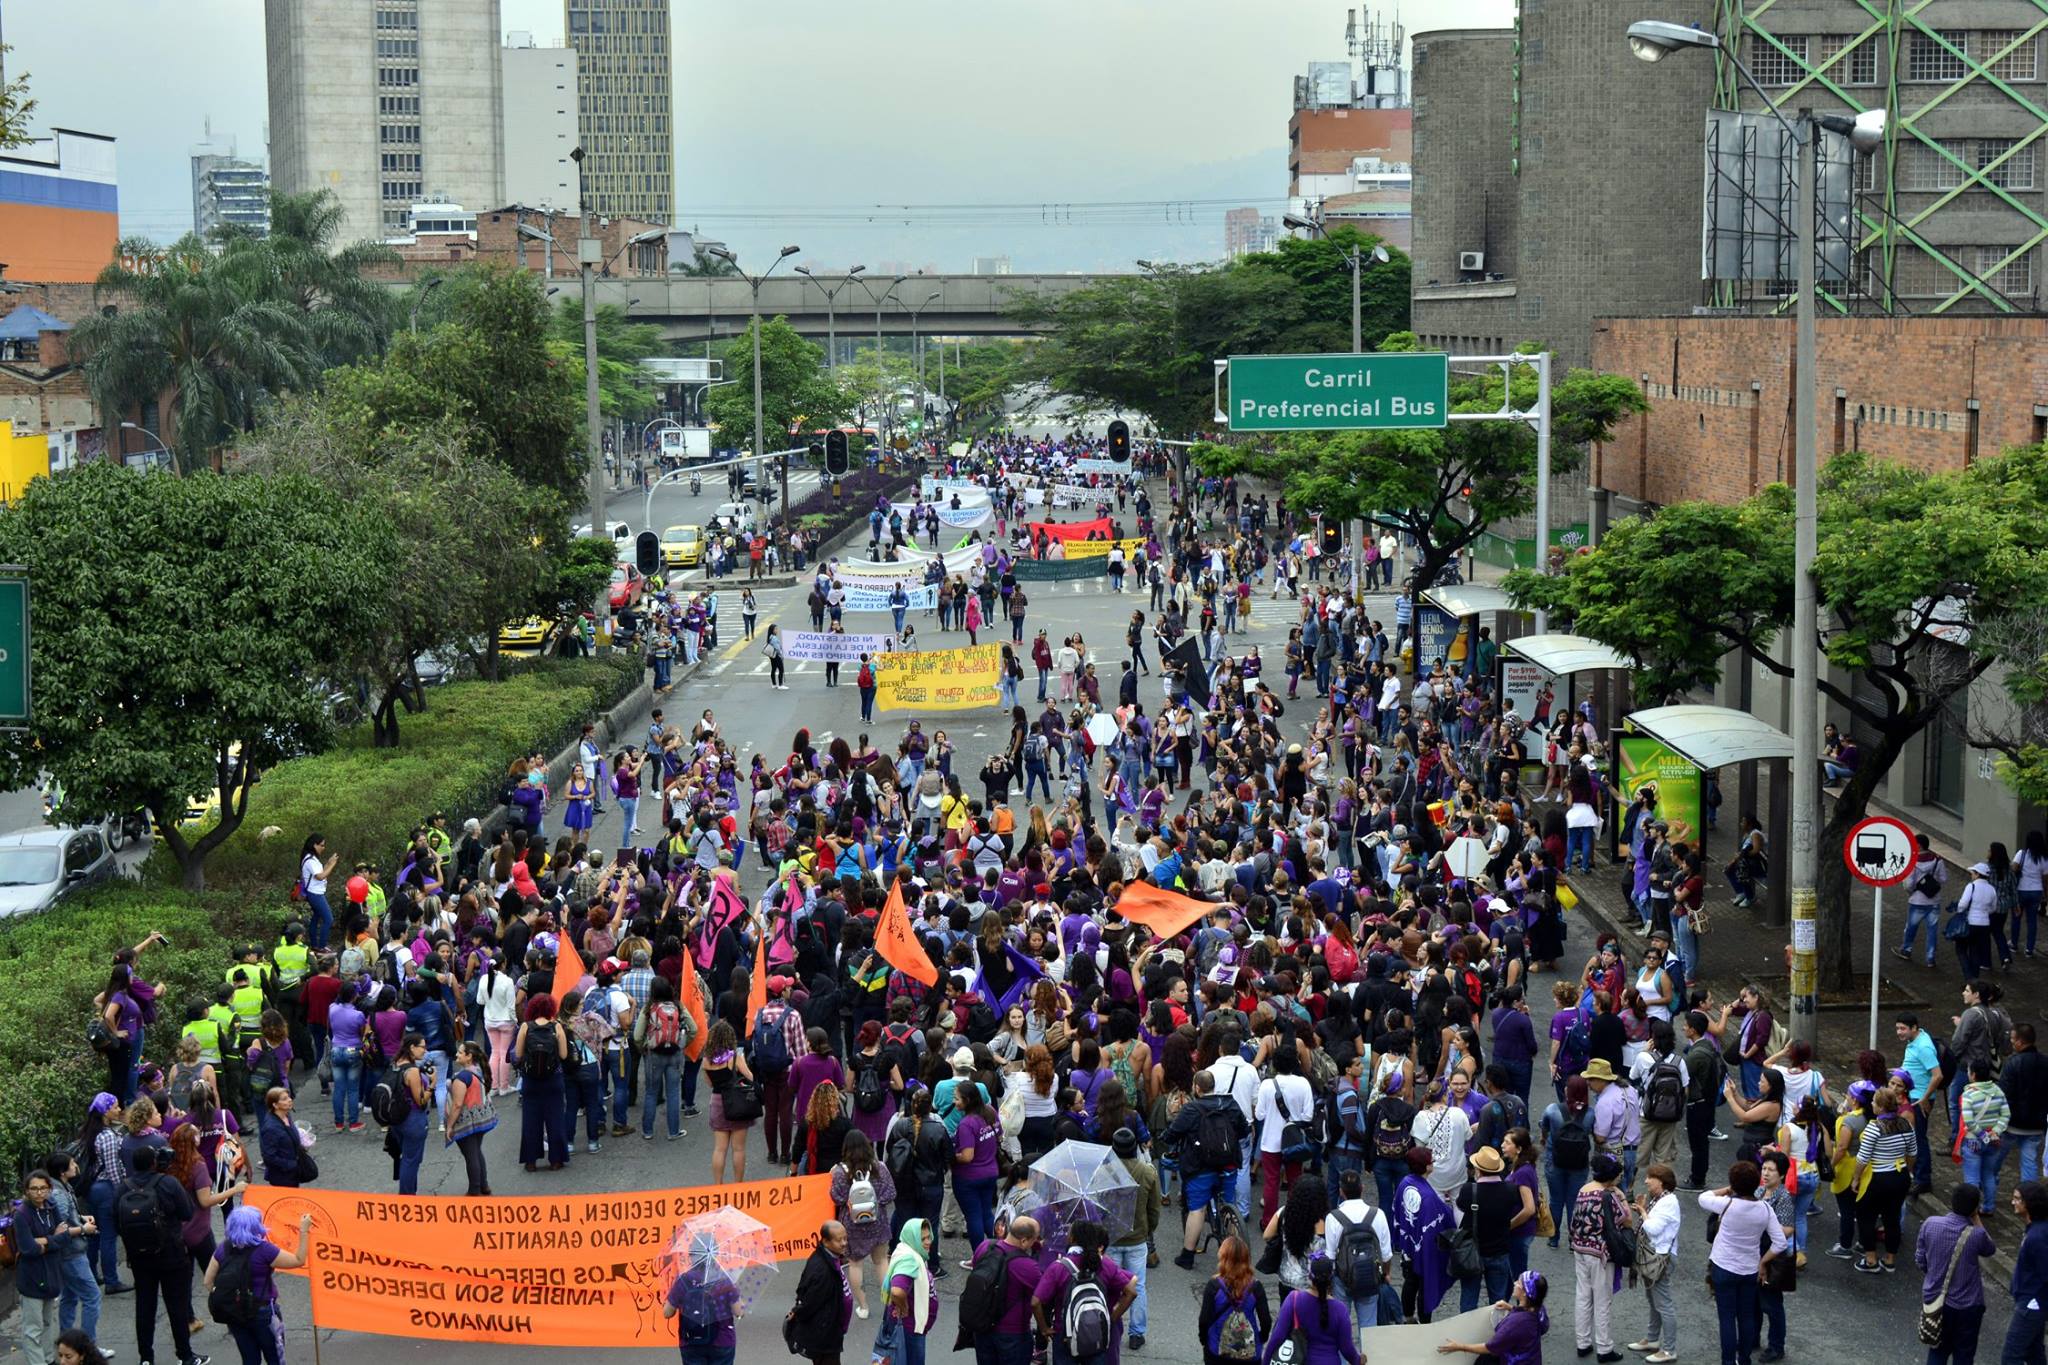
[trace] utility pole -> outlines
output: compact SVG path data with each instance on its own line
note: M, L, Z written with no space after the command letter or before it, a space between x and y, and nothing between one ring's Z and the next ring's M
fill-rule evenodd
M753 454L757 481L761 476L760 461L765 449L763 440L764 416L762 349L759 290L762 283L777 265L800 250L793 244L784 247L769 268L758 276L740 272L750 285L752 323L753 419ZM785 454L780 463L780 493L782 516L788 518L788 462ZM736 257L729 249L714 247L709 252L740 269Z
M593 285L594 272L602 260L602 242L591 234L590 200L584 185L584 151L580 146L572 150L571 156L577 167L581 211L579 223L578 256L582 296L586 387L586 449L588 464L588 497L593 535L608 536L606 512L607 484L601 448L600 426L601 420L596 335L596 312Z

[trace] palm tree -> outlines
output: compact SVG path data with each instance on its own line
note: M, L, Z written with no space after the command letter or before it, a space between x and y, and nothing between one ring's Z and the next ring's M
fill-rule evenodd
M397 262L397 253L377 242L359 241L342 247L335 244L345 215L334 193L323 190L302 194L272 193L270 235L260 238L239 229L225 229L217 237L223 257L247 262L279 300L298 310L311 329L317 361L321 368L381 355L393 329L396 316L392 293L384 284L365 275L371 267Z
M117 450L120 415L132 404L156 399L172 432L173 463L182 473L204 459L235 431L250 426L263 394L308 385L319 368L313 330L299 310L278 299L272 283L251 257L229 254L217 256L194 234L188 234L165 250L142 238L124 240L94 285L101 310L78 324L70 338L107 429L110 459Z

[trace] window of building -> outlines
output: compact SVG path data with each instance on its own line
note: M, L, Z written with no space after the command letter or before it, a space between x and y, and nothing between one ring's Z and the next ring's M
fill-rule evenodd
M2038 79L2038 40L2034 38L2021 39L2022 30L1982 30L1971 35L1976 40L1971 53L1981 62L1986 62L1990 73L2005 81L2033 81ZM2017 41L2017 45L2006 55L1995 60L1990 59Z
M1855 34L1829 34L1816 37L1815 65L1827 67L1827 76L1837 84L1856 86L1876 84L1877 76L1877 38L1871 37L1858 42ZM1848 48L1847 56L1840 55Z
M1940 30L1939 35L1949 46L1926 32L1916 31L1909 35L1905 79L1914 82L1954 81L1963 78L1966 72L1966 62L1957 52L1966 50L1968 34L1963 30Z
M2017 140L2005 138L1981 138L1972 140L1972 164L1979 170L1985 172L1984 179L1992 185L2009 190L2032 190L2035 185L2036 143L2030 143L2015 150Z
M1899 190L1909 192L1935 192L1960 187L1966 178L1964 168L1950 155L1943 154L1950 149L1917 141L1902 143L1899 149Z
M2032 252L2024 252L2014 257L2015 246L1978 246L1973 249L1975 272L1991 287L2008 296L2025 296L2033 293ZM1964 255L1963 264L1971 264L1971 255Z
M1980 245L1941 248L1942 253L1971 278L1982 279L1988 286L2010 297L2025 297L2034 291L2032 251L2015 256L2015 245ZM1902 248L1896 256L1895 289L1903 297L1947 297L1966 287L1969 281L1938 259L1918 249Z
M1785 34L1766 36L1760 34L1753 37L1750 44L1749 64L1758 83L1766 87L1793 85L1802 77L1809 49L1809 35Z

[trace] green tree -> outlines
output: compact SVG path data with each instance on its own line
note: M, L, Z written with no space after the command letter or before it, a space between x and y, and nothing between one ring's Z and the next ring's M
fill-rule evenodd
M386 428L398 433L431 431L452 420L471 454L490 459L529 485L572 499L579 493L588 467L583 444L585 418L579 368L547 341L547 311L540 281L530 274L503 267L485 267L456 296L448 320L426 331L397 333L382 364L338 368L328 374L327 385L365 441Z
M334 193L324 190L302 194L271 193L271 231L261 238L239 229L224 228L219 235L223 256L251 268L274 297L296 310L306 323L317 366L323 368L381 354L394 326L394 297L384 284L368 276L368 269L397 261L396 251L372 241L338 244L344 211Z
M1417 578L1428 585L1491 527L1533 511L1536 495L1537 442L1532 425L1518 421L1453 422L1441 429L1289 433L1263 444L1197 445L1191 455L1200 469L1211 474L1249 473L1282 482L1291 503L1343 521L1362 520L1412 536L1418 547ZM1552 478L1565 477L1580 467L1587 442L1608 440L1617 420L1646 406L1637 387L1622 377L1575 369L1552 386ZM1497 369L1485 375L1453 378L1450 395L1453 412L1494 412L1503 406L1502 380ZM1517 410L1528 410L1536 402L1536 382L1527 367L1517 367L1509 398Z
M761 329L764 433L761 450L783 449L788 434L800 419L805 429L836 425L854 410L855 404L846 386L823 367L823 349L803 338L783 317L766 320ZM725 375L730 382L710 390L704 407L710 420L719 426L720 444L749 451L753 446L753 332L751 327L728 343L725 352Z
M1819 691L1871 738L1819 831L1818 947L1822 986L1844 991L1852 981L1846 867L1826 852L1839 846L1906 747L1998 662L1999 628L2048 601L2048 560L2038 537L2039 506L2048 492L2048 462L2037 449L1983 461L1960 473L1929 475L1852 453L1834 457L1821 471L1815 584L1818 597L1818 644L1830 666L1818 680ZM1792 619L1792 493L1776 485L1734 508L1684 504L1611 529L1592 553L1574 558L1561 575L1511 574L1507 588L1525 606L1542 605L1642 664L1651 694L1668 698L1718 681L1721 657L1730 653L1783 678L1791 673L1768 649ZM1956 648L1959 619L1970 626L1968 645Z
M0 44L0 150L23 145L30 139L28 117L37 107L35 100L28 95L28 75L24 73L11 81L4 80L4 58L14 49Z
M108 450L119 450L118 423L131 405L156 401L179 470L198 468L236 432L251 427L265 395L310 385L319 368L317 341L306 317L282 299L271 276L247 253L217 256L195 235L189 233L166 249L140 237L123 241L95 283L95 299L102 307L76 324L69 341L106 424Z
M329 734L321 679L332 679L355 656L394 560L390 529L324 484L293 475L272 479L202 472L180 480L101 462L57 478L35 480L0 516L0 555L26 567L34 585L32 658L38 704L29 729L0 735L0 771L17 788L48 772L81 811L104 815L147 807L190 890L204 888L206 858L239 829L257 773L293 753L317 750ZM197 835L181 827L188 798L219 790L219 821ZM119 547L120 569L108 572L108 547Z
M689 261L671 262L670 274L687 277L708 278L737 277L740 273L736 264L726 259L708 254L702 247L698 247Z
M1285 242L1276 252L1256 254L1221 266L1152 266L1141 276L1112 280L1048 300L1020 299L1010 307L1012 316L1045 332L1017 381L1035 380L1094 407L1142 413L1163 433L1184 434L1211 426L1212 361L1229 355L1350 349L1350 271L1346 254L1356 244L1367 254L1361 279L1364 345L1371 348L1389 333L1407 326L1408 258L1395 250L1383 266L1369 260L1376 239L1345 228L1326 240Z
M656 354L664 343L658 326L631 322L624 310L612 305L600 305L595 311L601 414L629 422L645 420L659 409L660 387L641 362ZM584 391L584 338L581 299L563 297L550 317L550 338L568 354L577 390Z

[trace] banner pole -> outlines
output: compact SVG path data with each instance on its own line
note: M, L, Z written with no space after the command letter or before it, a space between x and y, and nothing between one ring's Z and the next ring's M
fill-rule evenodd
M314 1365L321 1365L320 1319L318 1282L319 1274L316 1266L309 1262L307 1269L309 1296L309 1315L312 1331Z

